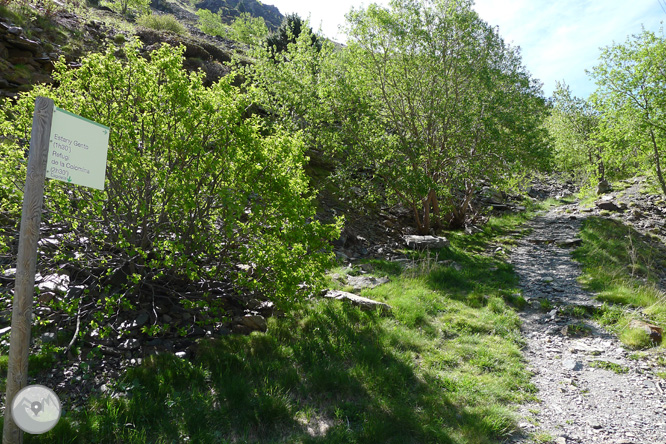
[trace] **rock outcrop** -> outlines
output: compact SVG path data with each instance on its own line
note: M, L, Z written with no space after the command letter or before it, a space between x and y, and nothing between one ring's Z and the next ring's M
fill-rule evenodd
M53 62L58 56L54 53L47 53L45 46L39 41L27 37L23 29L0 20L0 97L14 97L20 92L30 90L34 84L43 83L52 84L50 74L53 68Z

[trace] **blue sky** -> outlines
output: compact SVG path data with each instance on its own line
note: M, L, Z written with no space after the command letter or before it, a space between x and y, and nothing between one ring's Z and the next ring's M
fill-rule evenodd
M666 0L475 0L475 8L483 20L494 26L499 26L499 32L506 42L521 48L523 63L534 77L542 81L545 94L550 95L557 81L565 81L577 96L585 98L594 90L595 86L585 73L597 63L600 47L624 42L629 34L641 33L641 25L655 32L660 30L662 21L666 21ZM320 28L326 36L338 41L345 41L344 35L338 32L338 26L344 23L344 15L353 7L366 6L371 3L387 5L389 0L366 1L350 0L262 0L267 4L273 4L284 14L295 12L305 18L309 17L314 28Z

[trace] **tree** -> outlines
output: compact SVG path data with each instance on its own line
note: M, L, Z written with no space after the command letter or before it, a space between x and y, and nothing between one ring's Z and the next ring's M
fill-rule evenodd
M198 25L202 32L214 36L227 37L229 32L228 27L224 24L221 10L216 13L214 13L206 9L199 9L196 13L199 18L199 22Z
M251 45L256 44L265 39L268 34L268 29L263 18L261 17L252 17L251 14L244 12L232 23L231 27L233 38L238 41Z
M109 0L112 8L117 11L124 15L128 14L128 12L133 11L140 13L146 12L149 8L150 0Z
M432 228L446 224L451 227L463 226L471 208L471 200L481 178L491 179L498 185L507 182L514 172L542 158L545 152L544 133L540 128L545 116L545 102L539 88L522 66L518 52L504 43L495 30L482 21L472 9L472 2L465 0L391 0L389 10L373 4L364 10L353 11L348 17L349 45L339 66L338 94L329 95L346 138L349 164L356 160L357 168L371 168L373 180L411 209L418 232L427 233Z
M588 180L590 174L598 180L604 180L606 173L603 155L603 145L597 136L599 123L599 115L589 101L573 96L568 84L557 82L554 92L551 113L547 120L547 126L553 139L554 147L553 160L556 166L560 171L569 173L583 182ZM594 169L593 174L589 169Z
M255 60L253 64L244 68L243 74L248 80L247 87L253 91L255 101L262 109L270 114L271 118L292 131L303 134L308 149L316 148L326 143L322 133L328 128L331 117L329 111L329 104L324 91L329 79L329 73L326 69L334 52L333 45L329 42L322 42L320 47L311 43L317 39L306 22L299 26L300 31L293 42L288 42L286 47L282 50L280 61L276 63L275 48L267 44L256 48L252 54Z
M664 156L664 145L666 141L666 71L664 67L666 63L666 41L662 30L660 34L645 30L640 34L629 37L624 44L616 44L602 49L599 64L593 68L591 75L596 81L597 89L592 97L602 116L602 131L606 138L611 141L610 152L619 157L626 153L626 149L634 149L651 159L643 164L647 169L650 162L654 167L654 172L664 194L666 195L666 183L663 172Z
M302 33L306 30L311 40L311 46L320 50L322 43L318 36L312 31L307 22L294 13L286 16L282 24L275 33L268 36L266 40L266 44L271 50L274 57L280 53L286 52L290 44L295 44Z

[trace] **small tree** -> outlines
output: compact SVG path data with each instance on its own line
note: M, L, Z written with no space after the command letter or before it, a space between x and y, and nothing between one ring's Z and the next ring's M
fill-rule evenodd
M210 35L224 37L228 37L229 31L228 26L224 24L221 11L214 13L206 9L199 9L196 13L199 18L199 22L198 25L202 32Z
M348 163L357 162L359 168L364 165L373 171L373 180L411 209L418 232L425 233L438 226L461 227L470 211L471 200L481 179L491 179L497 186L544 155L543 132L540 128L545 114L544 100L539 87L523 68L517 51L505 45L494 29L481 20L472 9L472 2L464 0L391 0L389 10L375 5L349 14L349 46L340 65L339 93L330 96L348 140Z
M564 83L557 82L555 91L553 93L553 106L550 115L547 120L547 126L553 139L554 147L554 164L560 171L570 173L581 181L587 181L591 175L598 180L605 180L606 170L603 155L603 144L597 137L599 126L599 117L598 113L589 102L580 98L573 96L569 87ZM590 172L591 168L595 172Z
M612 142L610 146L610 153L618 157L626 151L622 148L636 148L651 159L644 164L646 169L652 166L664 194L666 195L666 181L664 177L663 166L666 159L664 155L666 140L666 97L666 72L663 65L666 60L666 40L663 31L659 34L644 29L642 33L628 38L624 44L616 44L603 49L599 63L591 72L591 76L596 80L597 86L593 99L601 113L603 121L602 130L605 137Z
M309 26L307 21L305 21L296 14L291 14L286 16L280 28L274 33L268 36L266 40L266 44L271 50L274 55L288 51L289 44L295 44L302 33L307 27L311 46L320 49L322 44L321 40L312 30Z
M250 14L245 12L238 17L234 21L231 26L232 36L235 40L251 45L257 44L265 39L268 34L268 29L263 18L261 17L254 17Z
M111 8L125 16L130 12L135 12L139 14L144 13L149 10L150 0L106 0L110 3Z

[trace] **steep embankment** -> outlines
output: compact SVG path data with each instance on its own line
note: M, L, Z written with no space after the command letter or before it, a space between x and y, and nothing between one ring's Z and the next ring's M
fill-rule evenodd
M222 17L230 23L242 12L248 12L256 17L263 17L269 29L276 29L284 18L277 8L253 0L239 3L238 1L205 0L192 8L190 4L179 1L155 2L159 8L152 10L156 14L172 14L188 30L184 34L179 34L140 27L132 20L105 8L74 9L63 6L47 11L28 3L19 7L10 8L0 6L0 99L4 97L14 98L21 92L30 90L34 84L52 84L53 65L62 56L71 67L76 68L81 55L101 50L112 41L119 45L136 34L149 50L162 43L185 46L186 68L192 70L203 69L209 84L230 72L224 63L231 60L233 54L242 55L247 48L242 44L202 33L196 26L198 18L194 12L197 8L221 11Z

